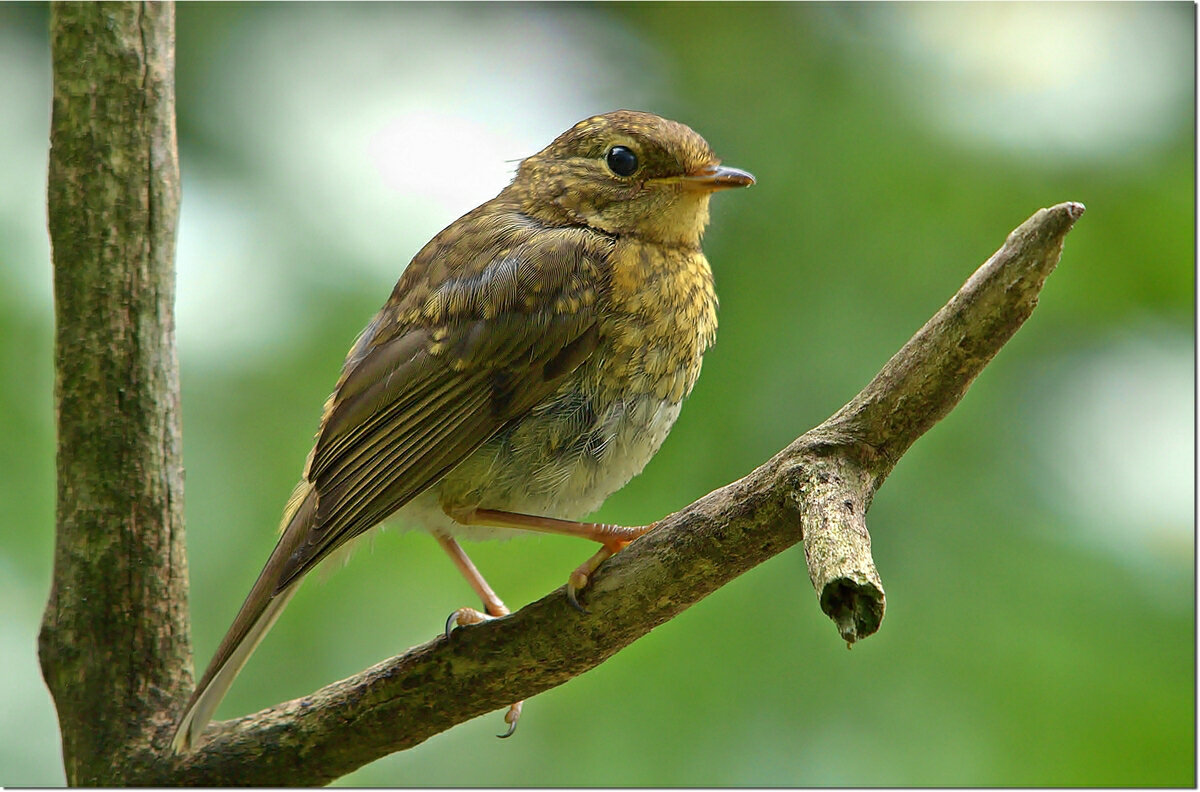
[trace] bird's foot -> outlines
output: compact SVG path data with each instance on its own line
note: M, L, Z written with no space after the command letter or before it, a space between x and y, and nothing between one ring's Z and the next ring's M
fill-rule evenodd
M493 615L473 608L465 607L457 610L450 614L445 625L445 634L448 640L451 633L455 627L462 627L494 620L508 614ZM523 706L523 701L519 701L510 705L503 719L508 726L504 733L496 736L502 738L507 738L512 736L516 730Z
M492 615L467 606L452 612L445 622L445 634L448 639L454 627L462 627L481 623L499 618L502 614Z
M587 609L581 605L578 599L579 592L586 588L590 581L590 577L603 562L618 552L630 543L633 539L608 539L603 542L601 549L570 574L566 589L567 598L571 605L582 613L587 614Z
M509 708L504 717L504 721L508 724L508 728L505 733L496 736L503 739L512 736L516 730L522 710L523 705L523 701L519 701L512 704Z

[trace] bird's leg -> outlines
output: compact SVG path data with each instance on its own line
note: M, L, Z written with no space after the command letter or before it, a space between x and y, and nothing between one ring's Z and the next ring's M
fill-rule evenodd
M509 610L491 588L462 548L452 537L435 532L435 538L450 557L459 571L482 601L486 613L472 608L461 608L452 613L446 623L446 632L447 638L453 626L464 626L483 622L510 614ZM499 736L505 739L514 733L521 714L523 700L510 705L504 719L509 728L506 733Z
M603 561L618 552L635 539L649 531L653 526L623 526L599 523L580 522L488 509L476 509L453 511L447 509L447 514L464 525L484 526L510 528L573 536L599 542L602 546L600 550L575 570L568 579L567 596L572 605L583 613L587 611L579 604L577 596L579 591L587 586L590 577Z
M459 571L480 598L486 612L481 612L472 608L462 608L451 615L450 621L462 626L478 623L509 614L510 611L495 593L456 540L444 534L436 533L435 538L450 557Z

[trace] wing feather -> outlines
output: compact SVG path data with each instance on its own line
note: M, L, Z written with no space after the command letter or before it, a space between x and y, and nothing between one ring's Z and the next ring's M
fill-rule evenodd
M527 308L517 294L491 294L490 290L513 290L511 256L491 280L486 271L472 277L471 286L479 297L464 301L462 309L475 313L438 325L414 324L400 330L386 308L356 343L325 416L305 475L317 496L316 515L281 572L277 589L282 590L339 546L383 520L439 480L508 423L517 420L554 391L595 349L599 340L593 300L571 299L585 281L580 271L596 272L580 245L573 261L563 257L561 244L545 262L532 261L528 268L540 270L542 293L534 308ZM573 310L547 310L561 296ZM483 309L500 304L508 309L496 315Z
M401 403L390 405L379 411L370 424L357 430L353 437L353 441L342 445L340 454L324 458L320 467L314 467L311 473L312 480L325 483L323 494L333 495L334 483L352 481L362 469L372 467L380 455L386 452L389 446L401 449L410 437L448 405L465 396L475 384L473 379L447 378L430 383L431 387Z
M467 453L453 454L447 452L465 447L468 453L484 441L452 442L456 434L464 438L483 436L485 441L490 434L483 434L490 422L486 421L482 394L466 402L461 407L448 414L435 426L428 429L414 446L390 465L384 464L375 470L369 483L359 491L353 491L351 500L339 511L335 529L348 536L357 535L384 519L397 508L428 487L463 459Z
M445 441L451 433L457 431L468 437L479 433L468 431L480 422L469 420L485 406L486 394L474 390L440 412L430 421L423 422L399 442L379 443L380 452L371 464L360 470L355 478L337 482L339 486L331 489L326 500L334 501L328 526L333 530L355 525L360 514L368 510L371 503L379 501L382 491L392 485L407 483L397 494L400 500L407 500L406 491L419 490L428 474L418 475L424 469L438 469L442 460L436 452L438 444ZM389 505L380 503L384 510Z

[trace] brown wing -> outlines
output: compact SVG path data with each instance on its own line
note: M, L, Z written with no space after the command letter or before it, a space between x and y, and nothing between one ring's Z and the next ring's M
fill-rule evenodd
M424 290L417 305L401 287L351 352L344 375L328 406L306 474L318 500L306 537L284 565L276 590L280 591L340 545L375 525L443 477L506 424L521 417L551 393L595 349L598 338L595 303L605 284L598 260L608 253L607 239L579 229L530 229L525 239L504 238L503 258L447 271L436 288ZM436 268L437 261L422 262L421 255L412 264ZM433 242L422 255L439 254Z

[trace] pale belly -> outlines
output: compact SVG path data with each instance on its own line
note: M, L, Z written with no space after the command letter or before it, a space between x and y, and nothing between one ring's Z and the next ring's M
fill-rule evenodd
M446 516L444 507L484 508L579 521L600 506L605 499L639 473L661 446L679 413L681 405L644 394L610 404L598 413L575 394L562 394L488 442L438 483L401 509L389 524L443 533L469 540L505 538L526 532L510 529L462 525Z

